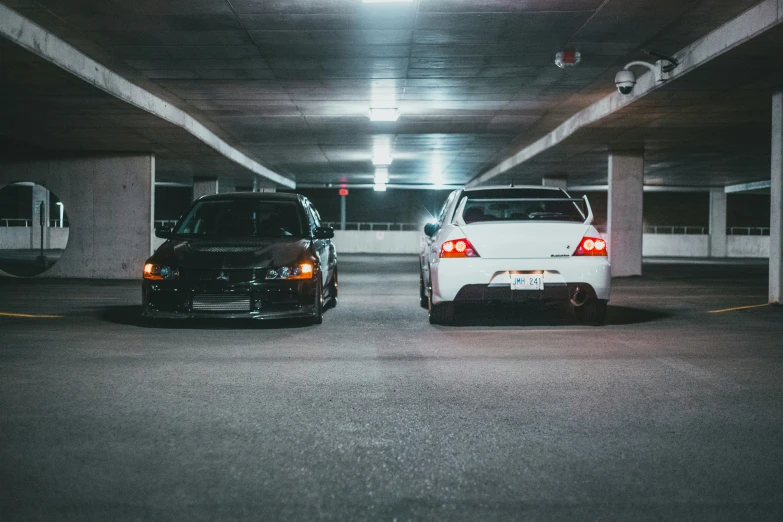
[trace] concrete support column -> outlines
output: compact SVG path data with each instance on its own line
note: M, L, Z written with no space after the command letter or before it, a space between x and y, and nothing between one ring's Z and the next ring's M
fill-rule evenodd
M772 102L771 195L770 236L769 281L769 302L783 304L783 90L775 93Z
M43 220L43 249L49 249L49 232L48 230L50 222L50 193L48 189L40 185L34 184L32 194L32 216L31 239L31 245L33 249L37 249L41 248L42 233L41 226ZM43 216L41 216L41 210L43 207Z
M218 193L219 184L217 178L194 178L193 189L193 199L194 201L205 195L213 195Z
M556 187L565 190L567 189L567 178L561 177L549 176L551 177L546 177L542 178L542 186L549 187Z
M224 178L219 180L218 187L218 193L225 193L236 192L236 181L231 178Z
M340 196L340 230L344 231L346 230L347 208L347 196Z
M608 244L612 276L636 276L642 274L643 205L643 188L644 160L642 152L622 153L610 153L608 164L608 213L607 220Z
M710 257L723 258L727 257L727 236L726 232L727 226L727 195L723 189L713 189L710 193L710 208L709 231Z

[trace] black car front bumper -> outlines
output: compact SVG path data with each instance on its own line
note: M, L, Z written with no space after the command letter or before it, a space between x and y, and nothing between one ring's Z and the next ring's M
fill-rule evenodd
M264 319L307 317L314 315L317 289L317 278L305 280L279 281L254 281L238 284L219 281L189 281L177 280L171 281L145 280L143 284L142 297L142 315L151 318L186 319L231 318Z

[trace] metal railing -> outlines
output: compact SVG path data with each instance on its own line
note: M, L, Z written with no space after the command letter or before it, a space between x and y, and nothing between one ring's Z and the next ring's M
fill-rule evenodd
M176 224L178 220L174 219L172 220L154 220L154 226L157 230L160 226L172 226L172 227Z
M4 228L15 227L31 227L33 223L33 219L23 218L0 218L0 227L6 227ZM66 218L61 227L59 219L50 219L49 223L49 227L54 228L58 228L69 227L69 222Z
M676 234L685 235L689 234L700 235L704 235L708 234L708 227L690 226L662 226L657 225L653 226L644 226L644 233L651 234L665 234L672 235Z
M736 235L759 236L770 236L770 227L729 227L728 231L729 235Z
M346 230L382 231L417 231L422 228L419 224L413 223L374 222L346 222ZM324 222L322 225L332 227L336 230L340 230L341 226L340 222Z
M644 233L649 234L684 235L688 234L699 235L709 235L709 227L691 226L659 226L648 226L644 227ZM767 236L770 234L770 227L727 227L727 235Z

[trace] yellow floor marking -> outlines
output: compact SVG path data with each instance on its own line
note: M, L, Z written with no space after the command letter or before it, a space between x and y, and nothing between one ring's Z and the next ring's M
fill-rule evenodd
M0 317L4 317L27 318L63 318L63 315L46 315L24 314L14 313L0 312Z
M733 311L748 309L764 307L769 306L768 304L762 304L758 305L753 305L737 307L725 309L709 311L708 313L719 313Z

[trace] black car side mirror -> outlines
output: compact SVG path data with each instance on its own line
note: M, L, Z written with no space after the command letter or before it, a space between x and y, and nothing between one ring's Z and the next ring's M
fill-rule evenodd
M424 227L424 232L427 236L432 237L438 231L439 227L437 223L427 223Z
M164 239L169 239L172 234L172 227L167 225L163 225L156 228L155 233L156 237Z
M334 238L334 229L331 227L319 227L315 229L314 238L317 239L330 239Z

